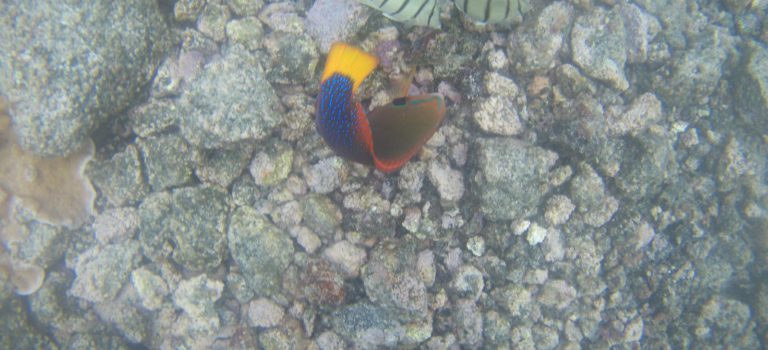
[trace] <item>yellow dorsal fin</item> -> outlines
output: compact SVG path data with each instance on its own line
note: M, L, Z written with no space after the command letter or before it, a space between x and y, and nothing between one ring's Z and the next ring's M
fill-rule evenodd
M353 92L357 90L362 81L374 70L378 63L378 59L375 56L371 55L356 47L343 43L334 43L331 47L321 79L321 83L335 73L339 73L348 77L353 81Z

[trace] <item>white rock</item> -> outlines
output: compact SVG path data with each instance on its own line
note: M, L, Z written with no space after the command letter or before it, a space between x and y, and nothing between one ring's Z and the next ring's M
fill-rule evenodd
M329 261L341 269L347 277L353 278L358 276L360 271L361 266L365 263L367 256L365 250L356 246L348 241L344 240L335 243L323 252L323 256Z
M530 245L536 245L544 241L547 236L548 232L546 228L540 226L536 223L532 223L528 230L528 233L526 239Z
M250 325L254 327L258 327L269 328L278 325L283 318L285 313L282 307L269 299L262 298L251 301L248 307L248 313Z

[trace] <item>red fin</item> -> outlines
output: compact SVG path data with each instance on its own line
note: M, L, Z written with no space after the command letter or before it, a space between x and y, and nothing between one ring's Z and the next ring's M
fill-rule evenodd
M445 115L446 108L442 96L435 94L421 95L399 98L388 104L377 108L368 115L368 122L370 126L373 142L373 158L375 167L383 172L391 172L398 169L419 151L424 144L428 141L437 129Z

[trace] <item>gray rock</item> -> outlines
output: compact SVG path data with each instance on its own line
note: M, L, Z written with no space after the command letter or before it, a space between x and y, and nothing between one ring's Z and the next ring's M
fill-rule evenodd
M193 162L197 158L195 149L191 147L177 134L170 134L166 135L161 135L139 140L137 143L141 151L146 172L149 184L153 191L159 191L178 186L191 182Z
M340 41L346 41L360 29L366 22L370 11L358 2L353 0L320 0L315 2L307 13L305 25L307 33L314 38L322 52L328 52L332 43Z
M416 252L410 244L399 246L394 242L382 241L373 250L368 263L363 267L361 274L366 293L371 301L380 306L392 315L401 320L407 321L422 320L427 316L427 297L426 288L419 275Z
M523 125L520 120L517 108L515 108L515 104L511 98L507 96L492 96L479 102L476 107L475 111L472 115L474 121L481 130L492 134L508 136L520 134L523 130Z
M250 302L247 308L249 324L253 327L267 328L279 325L285 314L283 308L270 299L260 298Z
M672 76L659 78L654 82L654 86L662 95L666 103L672 106L683 106L691 104L701 104L706 103L707 99L715 90L723 74L724 65L734 47L736 39L728 34L725 29L715 27L707 29L698 41L688 49L682 52L679 56L673 57Z
M16 1L5 4L0 19L0 89L13 104L14 126L23 147L43 155L64 155L76 150L92 131L112 115L126 108L152 78L159 63L169 45L169 32L156 1L144 0L130 0L117 3L109 1L93 1L79 6L57 1L32 2Z
M218 266L225 257L227 244L225 235L228 211L227 193L218 187L207 186L176 189L172 194L162 193L156 194L146 199L139 208L140 224L140 239L144 253L149 258L155 260L171 255L172 259L183 267L194 271L211 270Z
M750 127L754 127L760 132L768 132L768 121L765 117L765 114L768 109L768 67L768 50L764 45L760 45L756 43L749 43L745 63L738 65L735 84L733 86L737 103L735 103L736 108L739 113L741 118L747 122Z
M621 15L625 29L627 42L626 41L627 53L627 62L632 63L643 63L648 61L652 56L652 51L654 50L653 43L656 37L661 31L661 25L657 19L634 4L623 3L619 5L619 11Z
M346 180L349 171L345 161L336 156L323 159L317 163L307 167L303 171L307 184L312 191L316 193L325 194L329 193L340 187Z
M483 331L484 345L487 346L497 348L511 348L511 344L509 344L511 327L509 320L497 312L492 310L486 313L483 318Z
M121 208L111 209L106 210L95 217L92 227L94 234L94 238L102 244L115 243L123 241L130 238L137 231L139 224L139 220L138 211L132 207L125 207Z
M673 146L675 139L667 130L650 130L639 135L635 138L637 147L629 148L626 154L628 160L623 163L616 179L616 185L626 196L635 200L646 198L652 198L664 189L666 183L677 178L678 168L676 153Z
M242 143L229 148L223 148L201 151L200 162L196 166L195 173L200 180L207 182L216 184L224 188L226 188L238 177L242 174L247 166L253 152L253 145L249 143Z
M264 4L264 0L231 0L226 2L232 11L236 14L240 16L254 16L257 14Z
M332 313L331 318L331 324L334 331L342 337L361 348L394 347L404 336L405 331L402 325L382 308L365 302L361 302L347 306Z
M203 319L214 319L218 324L218 317L214 304L221 296L225 284L220 281L209 279L204 273L195 277L181 281L178 286L173 295L173 300L175 304L189 315L196 318Z
M474 178L474 190L479 194L481 202L481 209L491 220L510 220L530 215L534 213L549 189L547 178L550 170L558 158L556 153L511 139L494 138L478 140L478 163L479 171Z
M532 339L536 345L536 349L545 350L551 350L556 348L559 344L559 337L557 329L552 328L541 324L536 324L531 330Z
M108 201L112 205L118 207L133 204L137 202L149 193L149 187L146 183L142 171L142 165L137 148L133 145L128 145L125 150L114 155L111 160L92 162L86 167L86 173L93 184Z
M280 122L280 103L274 91L265 78L265 74L255 57L250 54L241 46L237 45L231 47L220 60L208 64L203 72L191 82L189 88L180 99L178 108L179 120L182 134L191 144L207 148L217 148L244 140L261 139L269 135Z
M138 296L140 305L148 310L157 310L162 306L163 300L169 293L169 289L167 284L163 278L146 268L142 267L133 271L131 274L131 282Z
M437 161L433 161L429 163L428 173L430 182L437 188L442 203L448 205L457 203L462 197L464 193L464 178L462 172L451 168L449 164Z
M144 342L148 337L150 330L150 315L147 315L144 310L139 309L138 305L126 301L121 297L118 301L106 303L96 303L94 306L94 311L101 321L113 326L118 334L122 335L129 343L139 344Z
M131 110L128 114L128 127L139 136L145 138L165 130L177 123L178 112L176 111L177 105L170 100L165 100L151 99L150 101ZM161 78L161 72L164 68L160 68L158 75L155 80L156 86ZM177 89L177 87L164 87L164 93L171 89ZM169 84L180 84L180 82L168 83Z
M483 334L483 316L479 308L474 301L465 299L459 299L455 304L453 316L453 322L454 332L458 335L459 343L466 347L473 348L481 345Z
M20 298L12 298L8 302L4 302L0 307L0 311L5 316L0 319L0 327L3 331L0 334L0 347L7 349L58 349L57 343L46 334L40 331L32 324L32 320L28 320L26 308L26 303Z
M175 20L182 22L191 21L195 21L205 6L206 2L205 0L181 0L175 2L173 10Z
M292 260L294 250L292 241L289 236L270 223L267 218L259 214L255 209L248 207L240 207L232 213L228 234L230 252L251 289L261 296L268 296L280 288L283 274Z
M326 249L323 253L324 258L336 266L348 277L353 278L358 276L360 272L360 269L367 259L367 255L365 250L356 246L348 241L344 240L335 243Z
M561 225L565 223L569 218L575 207L574 205L568 197L563 195L556 195L547 200L544 216L547 223L554 226Z
M314 42L311 37L303 34L295 34L276 31L269 34L263 40L263 44L269 55L269 62L265 68L267 72L267 77L270 82L281 84L299 84L306 83L314 78L315 69L319 60L319 56Z
M701 306L694 333L698 339L698 344L703 345L735 346L739 348L759 348L759 341L755 332L755 323L751 319L751 314L749 306L737 300L719 296L709 300Z
M294 156L294 152L292 146L287 143L277 141L271 143L266 147L256 153L250 163L249 170L256 184L262 186L273 186L278 184L285 180L290 173Z
M472 265L462 265L454 274L453 278L450 283L450 287L451 291L457 294L461 298L465 298L473 301L477 301L483 292L484 284L482 272Z
M579 173L573 178L570 189L571 197L576 207L577 212L583 216L584 222L593 227L600 227L608 221L618 209L618 202L606 189L603 181L595 171L589 165L582 163L579 167Z
M336 230L340 228L342 218L342 214L338 207L329 198L315 194L311 194L299 200L303 209L305 226L312 228L312 230L321 236L326 237L332 237Z
M546 71L554 66L557 54L563 45L564 39L573 16L573 6L565 1L556 1L542 10L533 27L525 26L523 31L513 33L509 41L508 52L510 58L514 63L514 67L519 73L528 74L540 71Z
M95 246L81 254L75 260L75 265L70 267L75 271L76 277L69 292L73 296L97 303L112 301L128 281L129 275L139 264L141 260L141 255L139 251L139 244L135 242L126 242L128 243L103 246Z
M244 17L246 18L232 20L226 24L226 33L229 43L242 45L250 50L255 50L262 47L263 36L264 31L263 26L257 18L253 17Z
M618 10L607 11L595 6L590 13L579 16L576 20L571 35L572 56L575 63L581 67L589 76L608 83L617 90L623 91L630 87L623 70L627 59L626 38L624 23Z
M230 12L228 7L220 1L208 1L197 19L197 29L202 33L213 39L215 42L224 42L226 39L226 25L230 17Z

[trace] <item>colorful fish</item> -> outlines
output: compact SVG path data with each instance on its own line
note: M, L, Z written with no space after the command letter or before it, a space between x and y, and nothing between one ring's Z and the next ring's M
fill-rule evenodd
M355 47L342 43L337 43L332 46L321 79L320 93L317 98L315 119L316 129L331 149L338 155L346 159L372 166L385 173L397 170L419 151L435 132L443 119L446 111L444 100L440 95L430 94L396 98L389 104L376 108L366 116L360 103L355 98L355 92L363 81L378 64L377 58Z

